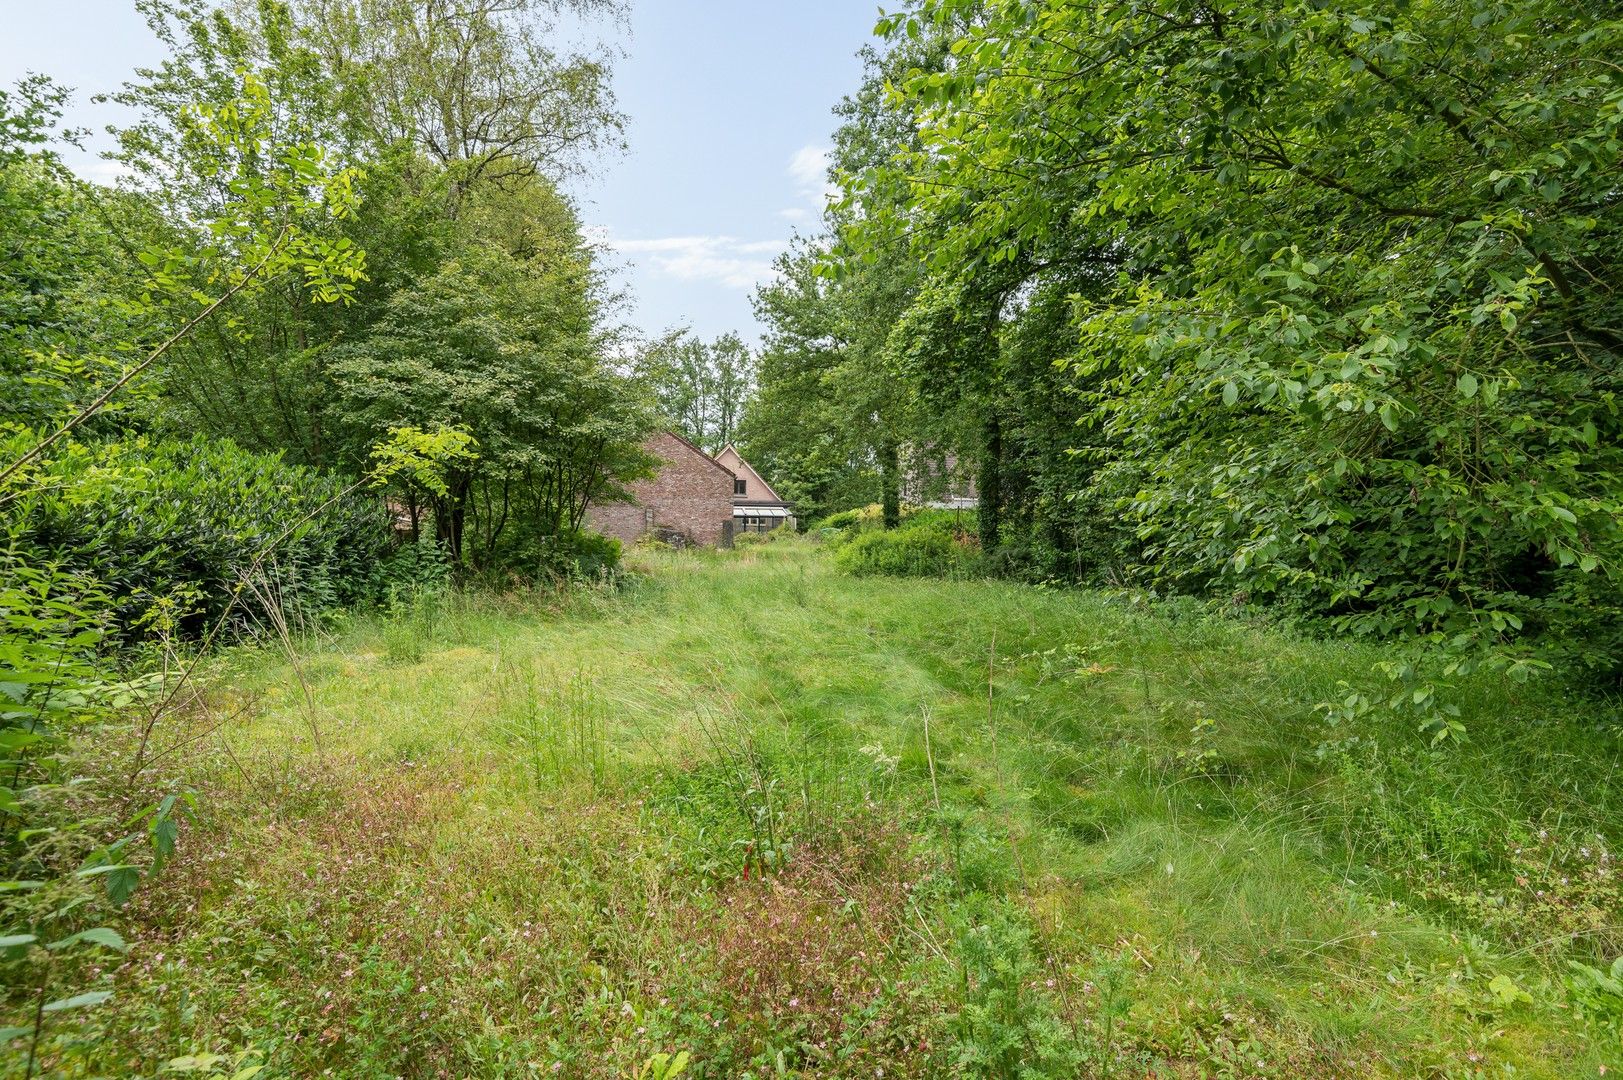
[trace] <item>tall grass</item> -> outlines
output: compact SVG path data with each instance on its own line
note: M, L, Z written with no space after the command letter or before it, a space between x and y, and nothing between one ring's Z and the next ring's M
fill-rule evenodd
M493 736L536 788L583 779L595 787L607 781L609 769L605 737L606 705L598 694L598 679L592 671L578 670L564 676L533 665L507 661L501 668L501 711L490 727Z
M523 596L450 595L420 627L414 656L390 643L407 614L354 620L302 668L324 725L325 765L300 748L308 703L285 663L246 653L215 684L262 703L221 753L200 752L194 768L226 810L188 843L179 874L136 918L165 932L164 958L135 956L100 1027L93 1060L105 1072L150 1072L175 1048L260 1049L280 1075L627 1075L656 1054L690 1050L692 1076L1356 1076L1594 1075L1621 1055L1600 982L1573 982L1571 961L1602 971L1621 946L1610 859L1623 828L1614 779L1620 745L1606 711L1559 692L1474 676L1454 691L1471 741L1439 752L1401 716L1332 725L1318 706L1362 680L1381 653L1367 644L1318 642L1128 597L985 582L846 577L814 544L784 539L735 554L637 552L625 587Z

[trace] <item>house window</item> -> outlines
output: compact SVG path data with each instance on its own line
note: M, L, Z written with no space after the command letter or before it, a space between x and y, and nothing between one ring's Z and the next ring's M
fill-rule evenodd
M746 495L747 482L745 478L735 478L734 487L734 495Z

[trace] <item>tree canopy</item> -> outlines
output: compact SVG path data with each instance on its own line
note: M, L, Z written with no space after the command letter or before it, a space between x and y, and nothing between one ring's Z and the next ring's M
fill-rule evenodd
M1079 5L1042 0L920 0L878 23L890 46L846 109L839 177L845 193L806 259L821 267L763 292L763 316L790 357L763 358L762 403L802 390L829 408L879 376L905 415L957 418L952 431L911 426L912 438L948 440L980 467L982 539L1015 567L1272 604L1347 633L1418 635L1458 650L1487 649L1514 668L1557 658L1616 674L1623 487L1616 400L1623 324L1618 275L1623 24L1608 5L1540 2L1367 4L1138 2ZM837 306L842 289L897 270L916 275L870 337L888 341L884 359L803 373L849 348L825 323L806 334L808 301ZM880 304L849 302L847 313L879 313Z

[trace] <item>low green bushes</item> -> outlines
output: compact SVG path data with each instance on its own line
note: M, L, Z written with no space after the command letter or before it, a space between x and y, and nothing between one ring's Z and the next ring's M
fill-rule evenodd
M877 526L880 521L881 509L877 503L867 507L850 509L829 515L812 526L812 531L824 533L853 534L867 527Z
M836 542L835 565L843 572L859 576L965 577L979 575L983 562L978 544L972 535L960 527L955 515L947 511L920 511L909 517L896 530L847 533Z
M393 540L387 511L380 498L329 474L287 464L279 455L256 454L219 440L157 441L138 439L75 447L53 459L7 508L0 543L29 560L99 584L112 598L112 622L125 634L133 630L162 601L183 631L197 633L226 613L240 587L245 592L234 612L247 622L273 603L292 621L334 608L381 598L387 593ZM8 444L0 457L16 457Z
M624 548L620 540L587 530L563 529L546 532L527 521L508 526L499 540L488 547L485 565L476 570L476 577L491 587L501 588L553 581L591 582L613 577L618 572Z

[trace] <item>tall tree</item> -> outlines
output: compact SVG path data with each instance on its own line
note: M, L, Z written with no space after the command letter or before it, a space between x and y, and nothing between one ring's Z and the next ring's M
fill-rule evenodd
M637 475L646 463L636 448L651 422L635 383L613 371L606 361L597 309L602 289L571 207L549 186L538 180L513 191L489 189L468 206L465 226L506 241L471 244L463 255L391 296L381 316L363 337L333 349L334 397L325 410L327 423L353 455L360 455L389 430L403 426L461 429L476 439L478 454L451 469L444 490L407 489L415 518L419 501L431 508L438 539L453 559L481 569L495 564L514 535L526 542L579 529L589 500L617 490L619 481Z
M937 276L990 282L1022 263L1041 275L1101 269L1079 298L1065 364L1101 422L1105 467L1097 476L1144 544L1134 572L1163 586L1278 599L1362 633L1419 632L1438 642L1492 644L1513 665L1528 659L1515 640L1529 635L1570 646L1569 660L1615 669L1623 531L1623 472L1615 398L1623 353L1618 174L1623 130L1623 76L1609 58L1623 46L1623 20L1605 3L1406 4L1115 2L1082 6L1050 0L926 0L880 23L899 49L934 32L952 37L953 65L895 81L920 141L852 184L853 197L906 185L905 204L880 199L858 224L857 246L888 254L901 222L915 252Z
M691 442L714 454L737 440L740 418L754 390L755 364L752 354L736 334L725 334L710 343L703 342L684 329L666 334L648 345L636 363L639 376L650 386L664 420Z
M778 261L779 277L757 290L756 311L768 329L762 364L762 392L745 425L753 452L767 458L767 446L784 442L767 432L817 428L803 451L772 454L775 473L793 491L799 484L832 492L842 477L875 477L886 528L899 523L906 449L939 433L917 407L916 385L904 378L895 331L923 282L920 264L905 247L905 186L875 167L908 150L916 141L908 110L895 108L888 84L917 64L939 64L940 50L928 44L886 54L865 50L865 78L859 91L840 104L830 176L865 182L860 194L826 209L823 236L803 243ZM870 222L869 238L888 227L898 242L868 244L861 257L840 260L837 273L828 272L835 255L845 249L844 232L860 221Z
M624 122L614 103L608 50L560 52L549 42L562 36L558 20L566 18L582 23L621 12L620 0L293 0L293 9L306 37L341 86L340 104L352 121L380 143L412 147L448 173L454 213L463 192L484 183L504 183L540 174L554 178L582 167L594 153L617 144Z

